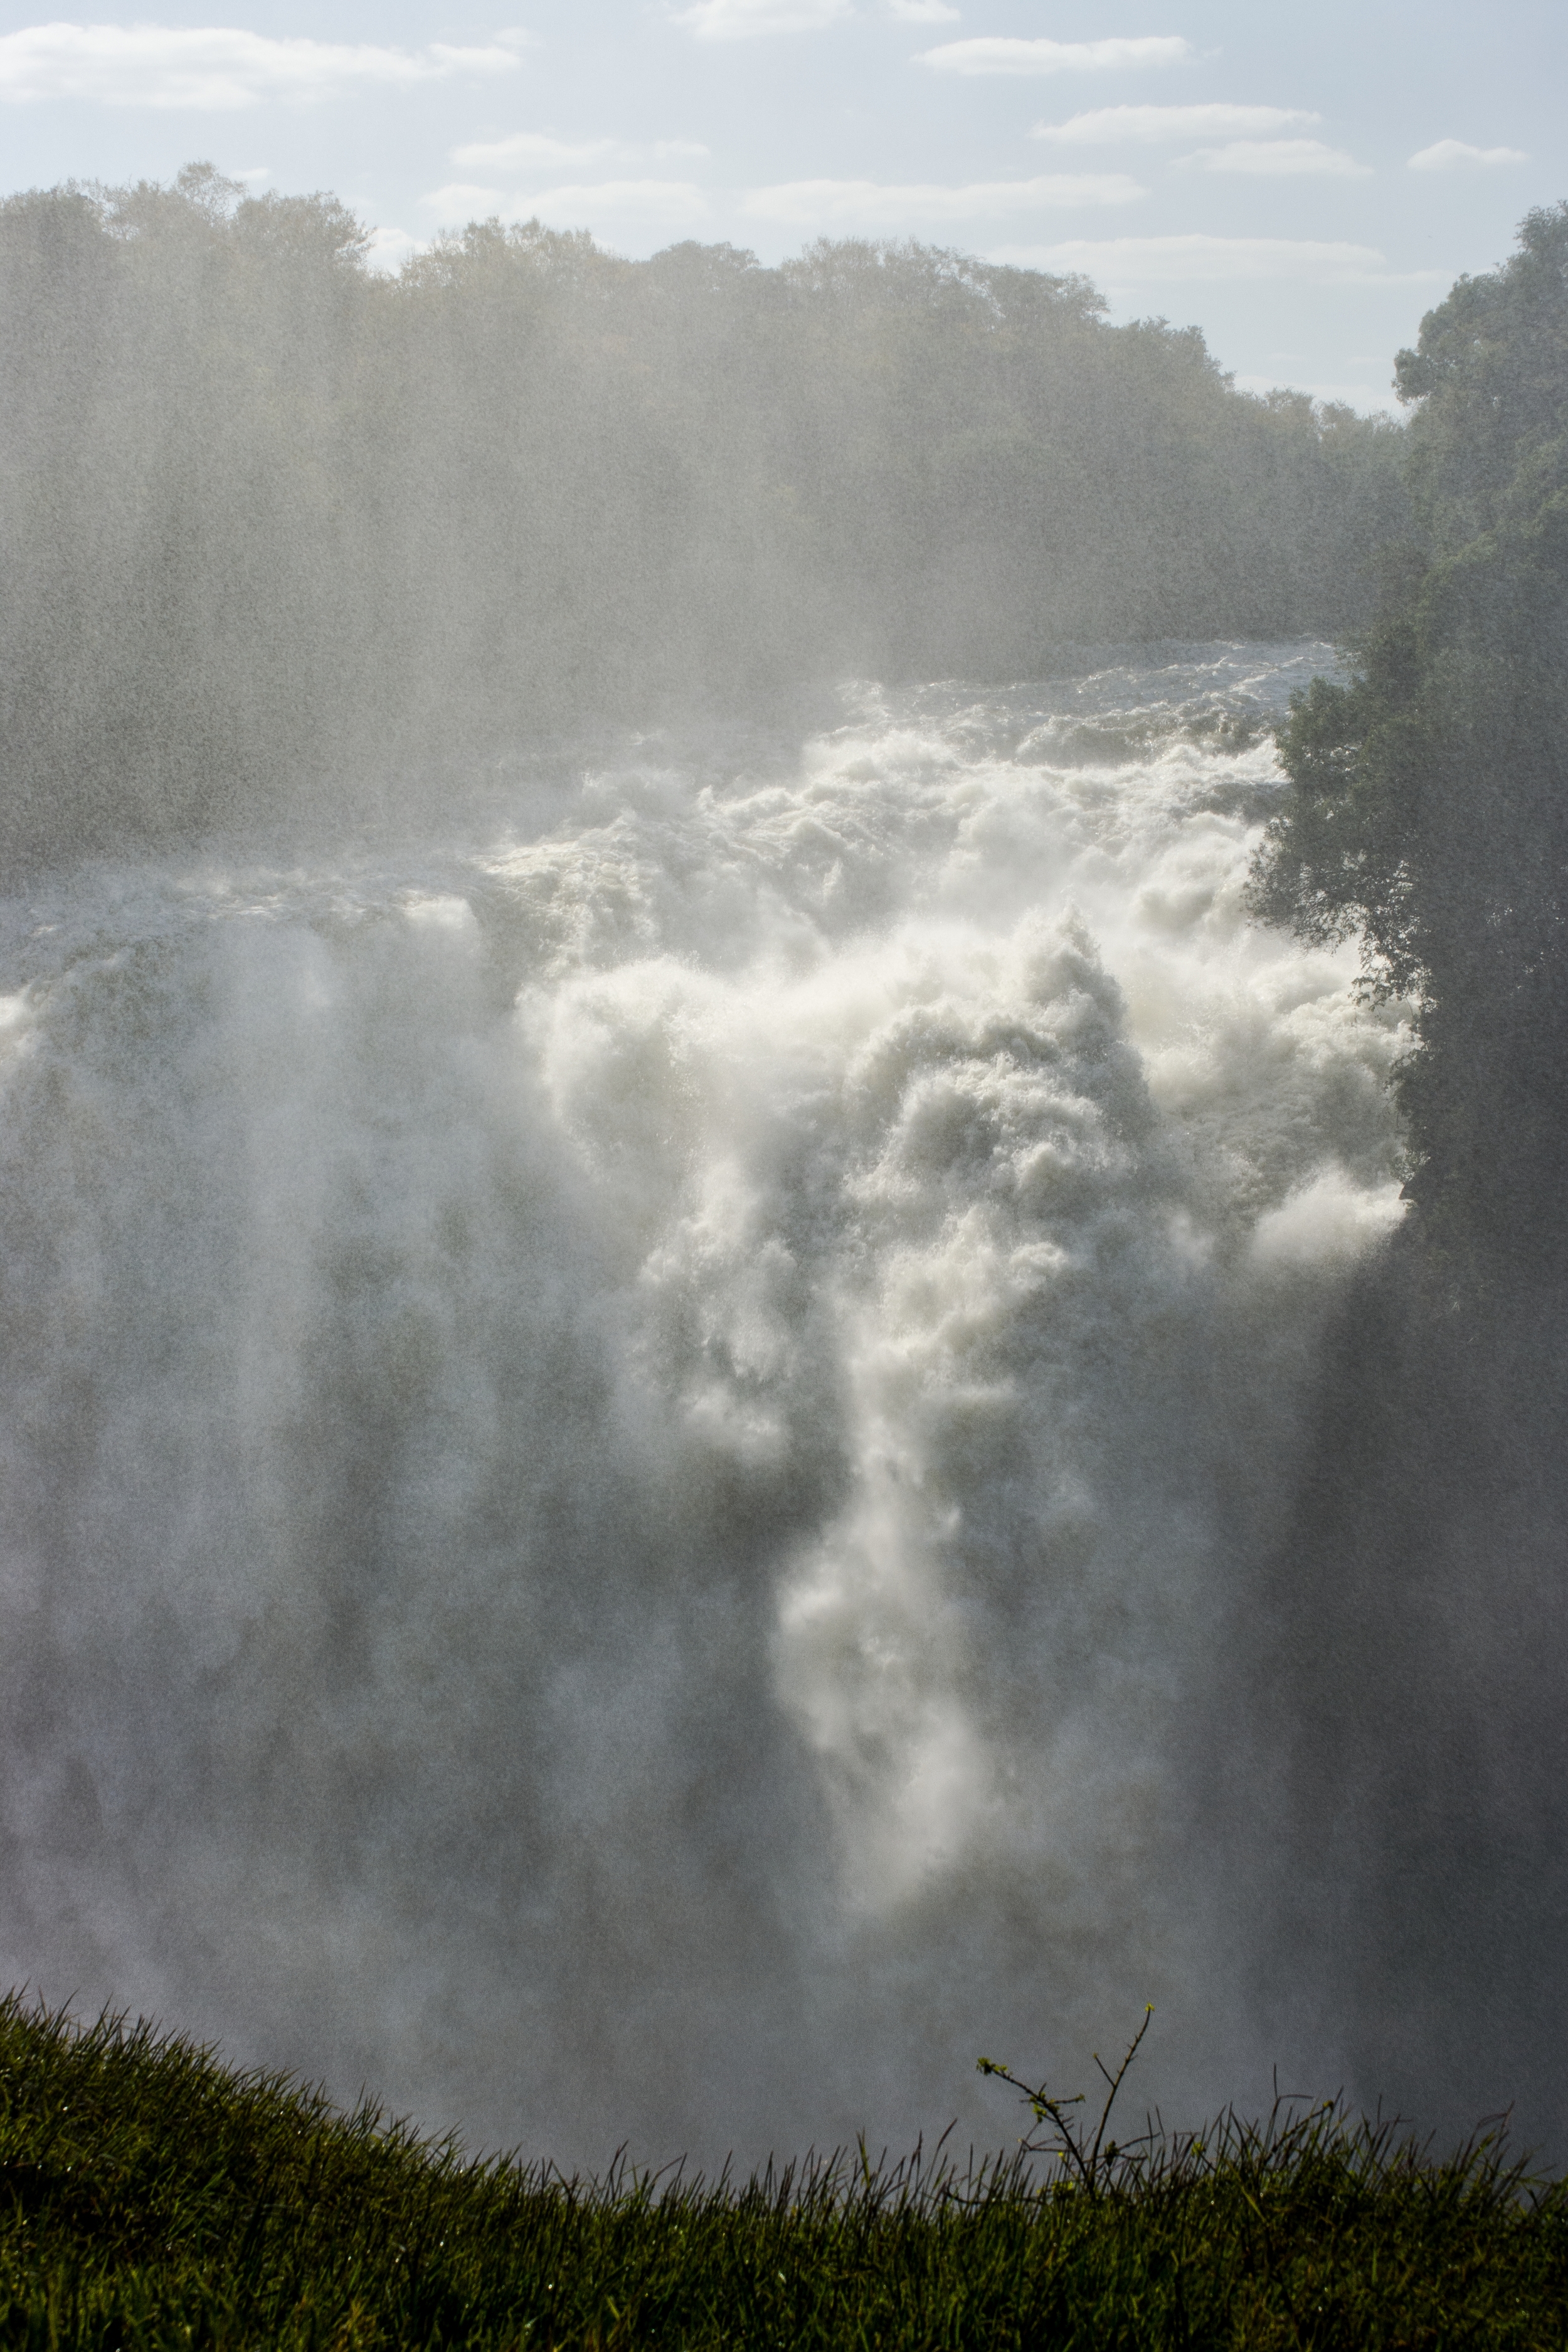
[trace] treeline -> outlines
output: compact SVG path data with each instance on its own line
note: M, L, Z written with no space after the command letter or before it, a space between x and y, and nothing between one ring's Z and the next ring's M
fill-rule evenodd
M1351 644L1355 670L1348 684L1319 679L1295 707L1281 746L1293 791L1268 844L1257 895L1261 910L1317 939L1360 935L1378 983L1417 995L1420 1046L1399 1078L1422 1232L1451 1254L1527 1259L1541 1278L1568 1276L1568 204L1530 214L1516 254L1496 272L1460 280L1396 362L1398 392L1413 411L1408 449L1411 530L1384 551L1377 608Z
M1108 325L1090 286L916 247L822 242L777 269L731 247L683 245L633 265L577 235L482 223L384 279L364 268L365 233L333 197L248 197L203 165L168 187L35 192L0 204L0 682L5 770L0 854L8 864L164 838L342 788L354 776L469 756L587 717L654 717L677 707L744 708L792 682L845 674L1026 676L1061 641L1341 631L1361 617L1369 553L1402 522L1398 429L1294 396L1237 394L1192 329Z

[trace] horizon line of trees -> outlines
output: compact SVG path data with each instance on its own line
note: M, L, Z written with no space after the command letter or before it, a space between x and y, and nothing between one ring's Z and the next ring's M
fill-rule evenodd
M1195 331L1152 319L1112 327L1090 285L919 246L823 240L776 268L729 246L679 245L639 263L602 251L586 234L478 222L384 278L365 268L365 230L333 195L251 197L203 164L172 185L36 191L0 203L0 857L6 869L347 802L368 777L440 771L584 720L754 709L801 683L843 675L1027 677L1066 642L1343 633L1370 612L1372 554L1406 524L1399 425L1291 394L1237 392Z

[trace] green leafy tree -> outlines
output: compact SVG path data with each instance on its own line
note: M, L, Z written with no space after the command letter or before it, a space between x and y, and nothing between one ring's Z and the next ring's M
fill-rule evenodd
M1463 278L1423 322L1416 348L1398 354L1396 388L1414 412L1406 470L1415 533L1384 553L1378 609L1352 648L1353 672L1344 684L1319 678L1295 701L1280 743L1291 790L1254 877L1257 909L1314 940L1361 938L1374 986L1415 997L1420 1042L1398 1077L1413 1165L1409 1190L1428 1235L1468 1255L1568 1255L1568 204L1529 215L1515 256L1492 274Z

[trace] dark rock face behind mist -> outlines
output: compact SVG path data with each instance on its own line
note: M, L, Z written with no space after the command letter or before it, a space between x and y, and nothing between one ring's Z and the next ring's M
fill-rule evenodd
M1293 1883L1282 1886L1282 1912L1317 1963L1322 2012L1351 2021L1350 2066L1406 2109L1474 2119L1508 2099L1561 2161L1565 2081L1562 1957L1568 1936L1568 1727L1563 1664L1568 1655L1568 1349L1562 1293L1532 1286L1456 1306L1398 1256L1354 1296L1325 1365L1320 1436L1281 1564L1282 1671L1293 1693L1287 1775ZM1300 1994L1277 1959L1271 1971L1279 2015L1287 2017Z

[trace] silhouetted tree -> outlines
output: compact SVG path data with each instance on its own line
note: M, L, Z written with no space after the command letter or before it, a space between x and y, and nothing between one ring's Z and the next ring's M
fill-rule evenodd
M1399 1076L1424 1229L1455 1247L1560 1260L1568 1249L1568 1099L1562 1077L1568 1048L1568 205L1528 215L1518 253L1495 273L1460 280L1397 362L1399 394L1415 409L1407 467L1415 534L1386 553L1378 610L1353 646L1354 673L1346 684L1318 679L1295 705L1280 743L1292 790L1258 869L1257 905L1313 940L1361 936L1377 984L1418 995L1420 1045Z

